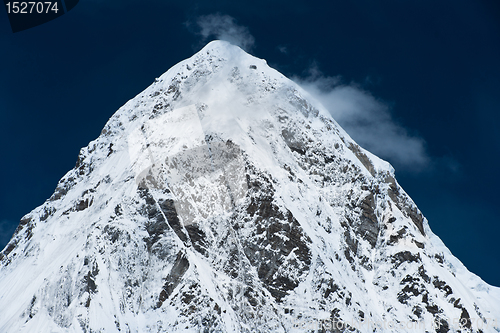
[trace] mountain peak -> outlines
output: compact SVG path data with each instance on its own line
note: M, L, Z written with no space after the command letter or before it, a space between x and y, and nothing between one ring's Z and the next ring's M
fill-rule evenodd
M356 144L331 117L325 108L292 82L261 60L224 41L214 41L190 58L175 65L117 111L106 124L100 136L80 151L76 166L62 178L51 198L23 218L14 236L0 256L0 284L9 287L0 289L0 332L65 331L198 332L202 330L218 332L289 332L305 327L336 331L333 327L362 332L400 332L402 325L418 325L419 331L442 332L453 329L488 332L499 328L494 320L500 306L500 292L466 270L431 231L425 217L396 181L392 167ZM453 327L459 320L462 327Z
M224 54L226 55L234 53L241 53L248 54L239 47L227 41L221 40L213 40L203 47L198 53L214 53L216 52L220 54Z

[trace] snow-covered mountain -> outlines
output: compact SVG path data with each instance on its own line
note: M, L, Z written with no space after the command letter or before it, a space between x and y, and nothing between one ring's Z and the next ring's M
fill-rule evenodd
M177 64L136 97L126 103L111 117L98 138L81 150L76 166L61 179L52 197L23 218L13 238L0 255L0 332L410 332L500 332L500 289L488 285L464 267L429 228L427 221L395 179L393 167L357 145L320 104L293 82L254 57L227 42L215 41L187 60Z

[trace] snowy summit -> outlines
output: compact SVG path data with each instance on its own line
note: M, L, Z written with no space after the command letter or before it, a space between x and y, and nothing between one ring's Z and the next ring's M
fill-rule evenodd
M500 332L500 289L488 285L465 268L432 232L426 219L395 179L392 166L357 145L321 105L295 84L261 60L224 41L214 41L190 58L174 66L112 116L97 139L81 150L75 167L60 180L54 193L44 204L23 217L15 234L0 256L0 332L344 332Z

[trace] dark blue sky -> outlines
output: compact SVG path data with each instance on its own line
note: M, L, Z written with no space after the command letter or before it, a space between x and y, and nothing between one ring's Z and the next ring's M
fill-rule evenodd
M4 179L0 193L0 248L6 244L21 217L45 201L52 193L59 179L75 165L79 149L98 136L107 119L122 105L145 88L173 65L197 52L209 39L204 39L197 24L202 16L212 14L228 15L255 40L250 52L288 76L310 79L313 72L320 78L337 77L337 83L354 87L385 107L390 114L390 122L424 144L427 161L416 168L385 155L395 167L398 180L428 219L432 229L468 268L489 283L500 287L500 218L498 214L500 183L498 172L500 161L500 6L496 1L431 0L415 1L272 1L180 1L82 0L72 11L49 23L15 34L11 32L5 11L0 16L0 171Z

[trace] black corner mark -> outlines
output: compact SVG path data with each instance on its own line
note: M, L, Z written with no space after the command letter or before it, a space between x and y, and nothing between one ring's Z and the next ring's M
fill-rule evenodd
M64 0L66 9L66 12L70 11L72 9L78 4L79 0Z
M5 7L10 23L13 32L19 32L42 24L61 16L76 6L79 0L52 0L46 1L42 0L38 1L20 1L4 0Z

